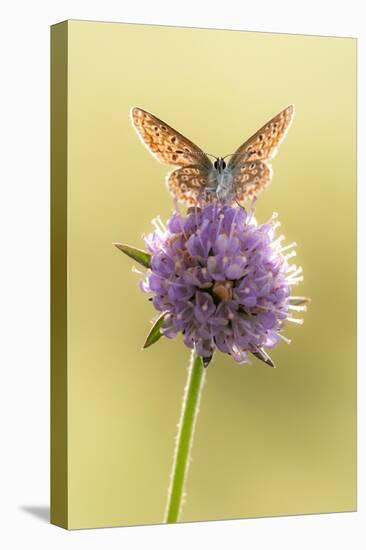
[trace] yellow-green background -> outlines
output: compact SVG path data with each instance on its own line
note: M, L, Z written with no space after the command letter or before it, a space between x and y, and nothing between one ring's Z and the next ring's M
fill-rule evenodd
M271 353L279 369L271 369L254 359L252 366L239 366L220 353L208 371L196 433L182 521L355 510L355 213L356 40L350 39L72 21L69 25L68 120L68 287L68 477L69 527L74 528L162 522L175 435L189 354L180 339L161 341L147 351L140 351L155 311L138 288L139 276L131 271L132 262L111 245L118 240L142 247L142 234L151 231L151 219L159 214L165 220L172 212L172 201L163 182L169 168L156 162L139 141L130 123L129 109L137 104L165 120L210 153L229 154L247 137L291 102L297 107L294 122L273 163L274 180L257 202L257 220L264 223L276 210L288 241L298 241L298 262L304 267L305 281L296 291L313 299L303 326L288 326L286 335L294 340L289 347L283 342Z

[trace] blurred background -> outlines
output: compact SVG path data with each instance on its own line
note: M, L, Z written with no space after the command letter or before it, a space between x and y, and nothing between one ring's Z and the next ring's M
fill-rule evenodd
M279 368L271 369L254 359L251 366L238 365L220 353L209 367L197 426L182 521L191 521L355 510L355 435L356 241L356 41L351 39L73 21L69 22L69 135L68 148L69 322L68 326L69 382L69 512L71 528L162 523L176 432L189 355L180 338L161 341L148 350L140 351L155 312L138 286L139 276L131 270L133 263L112 245L115 240L143 247L142 235L152 230L151 219L158 215L167 220L174 206L163 181L170 168L158 163L142 145L130 123L129 110L135 104L156 114L211 154L230 154L250 135L291 102L296 106L295 120L273 163L273 183L261 194L256 206L257 221L263 224L276 210L287 242L297 241L297 263L304 267L305 281L293 292L312 298L303 327L289 325L284 335L292 339L290 347L281 342L271 355Z

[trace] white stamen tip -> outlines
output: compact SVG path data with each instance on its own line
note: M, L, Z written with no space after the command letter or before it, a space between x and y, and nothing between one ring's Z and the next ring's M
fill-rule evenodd
M291 279L287 280L287 282L286 284L290 286L291 285L296 285L303 281L303 277L302 276L295 279Z
M293 242L290 244L280 248L278 251L278 253L281 253L287 250L291 250L289 249L293 248L297 246L297 243L295 242Z
M285 257L287 260L291 258L296 256L296 251L294 250L290 253L285 255Z
M288 307L289 310L300 312L306 312L307 310L307 306L305 305L294 305L290 304Z
M282 335L281 333L277 333L280 338L288 344L292 343L291 342L291 339L288 338Z
M287 320L296 324L302 325L304 322L304 320L303 319L299 319L288 316L287 319Z

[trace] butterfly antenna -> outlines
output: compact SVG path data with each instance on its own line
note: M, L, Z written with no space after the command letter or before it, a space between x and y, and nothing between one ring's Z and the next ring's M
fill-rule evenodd
M243 154L241 153L230 153L232 154L228 154L223 157L223 159L228 158L226 157L233 156L239 154Z
M212 154L204 152L200 153L202 152L195 152L193 151L189 154L196 155L206 155L211 157L215 159L215 161L218 157Z

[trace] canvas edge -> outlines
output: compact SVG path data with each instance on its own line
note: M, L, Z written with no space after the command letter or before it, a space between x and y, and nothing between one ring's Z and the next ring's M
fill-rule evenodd
M51 80L51 195L51 267L51 314L51 385L50 389L51 397L50 451L51 457L50 480L50 523L68 529L68 451L67 428L67 265L67 124L68 111L67 107L68 87L68 21L51 26L51 66L50 70Z

